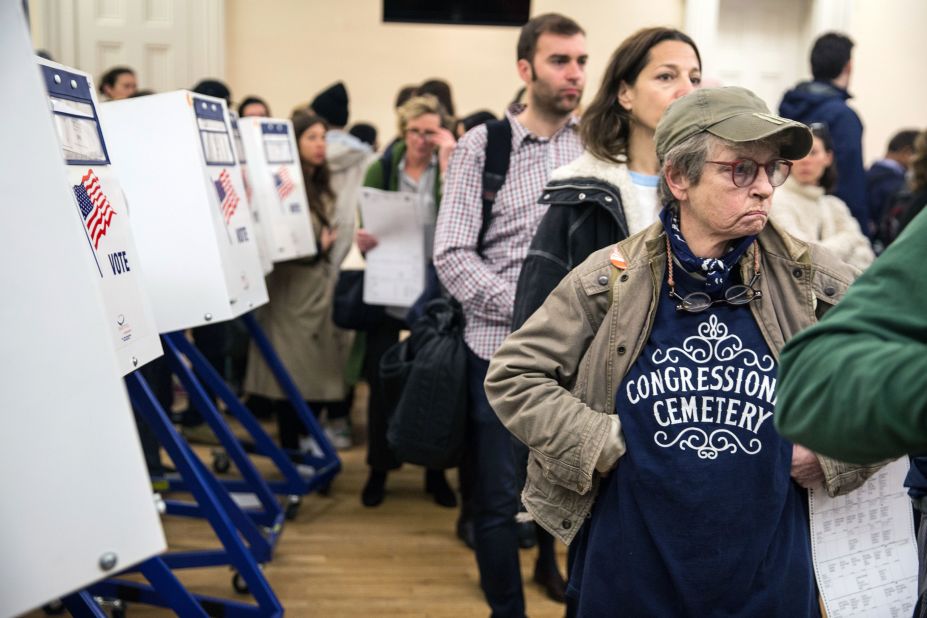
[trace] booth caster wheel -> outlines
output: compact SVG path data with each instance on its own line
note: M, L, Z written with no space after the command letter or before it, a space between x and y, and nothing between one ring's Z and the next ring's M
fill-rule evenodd
M249 588L247 584L241 575L241 574L236 572L233 576L232 581L232 586L235 591L240 594L249 594Z
M56 600L42 606L42 611L47 615L59 615L64 614L66 608L60 600Z
M222 474L228 472L231 464L230 459L225 451L217 449L212 451L213 460L212 461L212 467L215 472Z
M126 618L126 613L127 611L125 602L123 600L116 598L109 598L95 597L95 600L104 612L108 609L110 618Z
M297 516L301 506L301 497L292 495L288 497L284 513L286 520L293 521Z

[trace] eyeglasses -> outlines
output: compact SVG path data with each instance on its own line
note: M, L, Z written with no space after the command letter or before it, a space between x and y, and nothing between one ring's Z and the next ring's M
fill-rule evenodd
M438 135L438 131L428 130L422 130L414 128L408 128L405 132L407 136L413 135L418 138L423 139L430 140L434 138Z
M762 298L762 292L754 287L760 276L759 255L757 242L754 240L754 273L752 279L747 285L741 284L736 284L729 287L724 291L724 297L720 299L713 299L707 292L692 292L683 297L676 292L673 274L673 261L668 235L666 239L669 297L678 301L676 311L685 311L691 313L699 313L716 304L725 302L736 306L748 304L756 299Z
M706 162L731 167L732 179L734 185L741 188L749 186L754 182L761 167L764 169L771 185L777 187L783 184L790 174L792 162L781 158L774 159L765 163L761 163L749 158L742 158L730 162L716 161L708 161Z

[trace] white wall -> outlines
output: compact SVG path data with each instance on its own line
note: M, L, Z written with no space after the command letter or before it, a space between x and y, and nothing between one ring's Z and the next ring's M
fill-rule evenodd
M854 96L851 103L861 116L864 126L864 156L867 163L879 158L884 154L887 142L896 131L903 128L927 129L927 52L924 45L924 31L927 26L927 3L922 0L853 0L848 34L854 41L854 69L849 90Z

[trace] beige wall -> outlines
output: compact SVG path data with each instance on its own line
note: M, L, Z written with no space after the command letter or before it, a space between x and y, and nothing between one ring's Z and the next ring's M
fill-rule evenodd
M459 116L485 107L499 114L521 85L515 70L515 49L518 27L494 27L394 24L381 22L382 0L277 0L268 3L255 0L227 0L227 77L236 98L255 93L267 98L275 115L287 116L295 105L307 102L320 90L340 78L346 83L351 101L351 122L368 121L380 127L382 143L392 137L395 123L392 104L400 86L438 76L451 82ZM683 0L653 0L643 3L632 0L585 0L576 3L563 0L533 0L533 14L555 11L570 15L587 30L590 60L585 101L590 101L609 55L624 37L641 26L665 24L681 27Z
M275 114L287 116L295 105L307 102L321 89L340 78L346 83L351 97L351 121L371 121L381 129L381 141L392 137L394 122L392 103L399 86L441 76L452 84L459 115L484 107L499 113L520 85L514 67L514 50L518 28L390 24L381 22L381 0L273 0L227 0L227 77L236 97L257 92L269 101ZM880 156L890 135L900 127L927 127L927 72L923 64L922 30L927 21L927 3L922 0L834 0L848 3L850 19L848 33L856 42L852 101L866 125L864 150L867 163ZM662 24L683 27L686 0L581 0L533 0L533 14L557 10L573 17L587 30L590 60L585 101L591 100L608 57L621 40L639 27Z
M850 101L860 115L864 124L864 156L867 163L881 157L890 138L897 130L904 128L927 129L927 69L925 65L924 29L927 25L927 3L922 0L853 0L849 35L854 41L854 70L849 90L855 97Z

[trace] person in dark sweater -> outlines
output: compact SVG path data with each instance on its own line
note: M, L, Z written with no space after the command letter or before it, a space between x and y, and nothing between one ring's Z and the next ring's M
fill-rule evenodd
M856 489L873 470L836 462L785 441L773 428L778 353L785 341L812 323L844 294L856 272L822 249L798 240L766 222L774 192L788 177L792 161L808 153L813 139L807 126L772 115L759 97L742 88L700 89L676 101L665 111L655 133L656 151L662 163L659 191L664 207L657 223L619 243L596 252L568 275L524 325L506 339L491 361L484 387L492 407L508 429L532 449L523 500L535 520L564 542L576 542L568 590L580 616L755 616L808 617L820 615L812 566L806 488L825 488L832 495Z
M874 163L867 171L866 177L867 185L867 201L871 218L877 224L881 221L892 200L899 192L905 188L905 179L911 160L914 155L914 143L919 131L908 129L897 132L890 140L884 157Z

